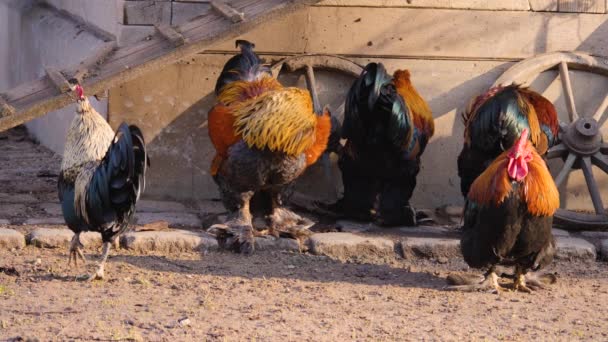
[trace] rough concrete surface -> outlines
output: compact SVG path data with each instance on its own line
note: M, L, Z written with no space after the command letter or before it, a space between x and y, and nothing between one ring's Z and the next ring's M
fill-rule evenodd
M347 260L351 259L358 260L363 260L371 258L394 258L395 254L394 249L395 245L393 241L385 238L369 237L364 237L349 233L325 233L313 235L308 241L310 250L313 254L330 256L339 260Z
M121 237L121 247L139 252L148 252L152 251L169 252L194 251L207 251L214 250L218 248L217 240L208 234L203 232L196 232L184 230L172 230L168 231L154 231L128 232Z
M268 235L267 237L259 237L255 239L255 251L273 251L283 250L287 251L300 252L300 246L297 240L293 239L285 238L279 238L277 239Z
M602 240L608 239L608 232L596 231L584 231L579 234L581 238L582 238L588 241L594 245L599 252L600 249Z
M63 228L37 228L30 233L28 237L29 239L29 244L39 247L46 248L61 248L68 247L74 234L71 230ZM80 234L80 240L85 248L89 248L98 247L102 245L101 235L96 232L85 232Z
M402 255L405 259L418 258L432 258L430 259L446 258L450 259L455 258L462 258L462 255L460 251L460 243L459 239L441 238L409 237L401 240L400 244Z
M63 217L47 217L43 218L30 218L26 220L25 220L24 224L29 225L61 225L65 224L65 221Z
M0 249L20 249L25 247L26 243L24 235L17 231L12 229L4 228L0 228Z
M185 212L189 211L187 207L181 203L177 202L166 201L150 200L139 200L136 205L137 212L145 212L152 213L169 212L178 213Z
M137 224L142 225L148 224L157 221L164 221L168 222L172 226L179 226L194 227L199 228L203 225L201 221L197 215L189 213L159 212L137 212L135 215Z
M584 239L568 237L556 237L556 252L555 259L569 260L596 261L597 254L595 246Z

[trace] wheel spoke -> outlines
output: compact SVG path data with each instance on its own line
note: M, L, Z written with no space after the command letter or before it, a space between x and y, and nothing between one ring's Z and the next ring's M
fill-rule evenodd
M608 96L606 96L603 101L597 109L593 116L594 119L598 122L600 122L602 118L602 116L608 107Z
M571 169L577 158L577 156L573 153L569 154L562 168L559 173L555 178L555 183L557 187L559 187L569 173Z
M557 157L562 157L568 153L568 149L566 145L564 143L560 143L560 144L554 146L550 148L547 152L546 156L548 159L559 158Z
M568 126L569 125L561 121L559 123L559 130L561 133L565 133L567 130Z
M567 63L564 61L562 61L559 66L559 70L565 99L566 105L568 111L570 122L574 122L578 117L576 110L572 88Z
M593 204L597 215L603 215L605 212L598 186L592 171L592 165L590 157L583 157L582 160L581 166Z
M608 154L608 143L604 142L604 144L603 142L600 148L601 153L606 154Z
M306 69L306 78L307 86L312 98L314 111L318 114L321 114L322 110L318 96L315 79L314 70L312 66L307 64Z
M591 156L591 160L593 164L600 168L603 171L608 174L608 157L607 157L599 152L598 152Z

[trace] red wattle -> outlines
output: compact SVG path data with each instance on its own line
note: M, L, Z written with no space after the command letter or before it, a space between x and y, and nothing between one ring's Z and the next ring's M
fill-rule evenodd
M528 162L532 160L532 154L527 154L517 158L509 157L509 160L507 168L508 174L510 178L517 181L521 181L528 173Z

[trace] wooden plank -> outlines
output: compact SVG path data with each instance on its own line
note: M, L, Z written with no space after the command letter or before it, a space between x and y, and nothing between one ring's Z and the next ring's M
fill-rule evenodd
M302 9L320 0L236 0L231 3L234 9L247 15L248 20L235 25L215 13L211 13L199 19L183 24L178 28L188 43L176 48L159 33L148 40L117 49L106 61L89 72L90 76L83 81L83 85L89 94L96 94L149 72L176 62L185 57L199 53L219 41L232 39L268 21ZM73 98L66 94L57 95L54 87L43 78L20 85L6 92L6 102L15 108L16 114L8 117L0 118L0 132L43 115L48 112L62 107L72 102ZM62 71L67 75L73 75L80 66L73 66Z
M6 101L0 93L0 118L12 115L16 114L15 113L15 109L6 102Z
M94 53L90 56L81 61L78 67L71 76L81 80L85 77L88 76L92 68L103 63L108 56L116 49L117 45L117 41L113 41L106 43Z
M606 0L558 0L558 8L559 12L587 13L606 13Z
M70 87L70 86L66 78L56 69L51 67L48 67L44 69L49 79L60 93L64 93L68 91Z
M176 31L174 28L167 24L161 24L163 23L159 24L156 24L155 27L158 32L166 39L168 40L176 47L180 46L186 43L186 42L182 34Z
M534 11L557 11L558 9L558 0L529 0L530 2L531 9Z
M518 60L549 51L581 49L595 55L608 55L608 45L604 43L604 37L608 36L607 16L594 14L562 15L547 12L515 11L496 12L492 11L464 11L443 9L326 7L311 7L306 10L268 23L238 38L254 40L258 52L275 54L322 53L350 56L367 56L374 58L403 56L408 58L493 60ZM225 41L211 48L218 51L233 51L233 42ZM330 15L333 20L326 20Z
M366 7L389 7L424 8L439 8L462 9L489 10L499 10L526 11L530 10L530 3L526 0L511 0L507 1L503 0L414 0L416 1L408 0L325 0L314 6L330 6L353 7L359 6Z
M211 7L217 11L223 16L229 19L234 23L243 22L245 19L244 13L236 11L235 9L229 6L220 0L211 1Z
M197 17L205 15L211 10L211 6L208 1L204 3L187 3L173 2L172 7L172 12L171 25L175 26L180 25Z
M126 1L124 5L124 23L130 25L151 25L159 23L163 23L170 24L171 20L171 2L163 1L146 0L144 1Z

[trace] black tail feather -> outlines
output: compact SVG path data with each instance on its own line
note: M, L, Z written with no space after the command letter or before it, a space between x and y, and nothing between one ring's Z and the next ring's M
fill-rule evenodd
M216 83L215 91L216 95L219 95L222 89L228 84L238 80L251 81L257 79L263 75L272 75L269 66L265 64L253 50L255 48L255 44L245 40L236 40L236 47L240 48L241 52L228 60L225 65Z

